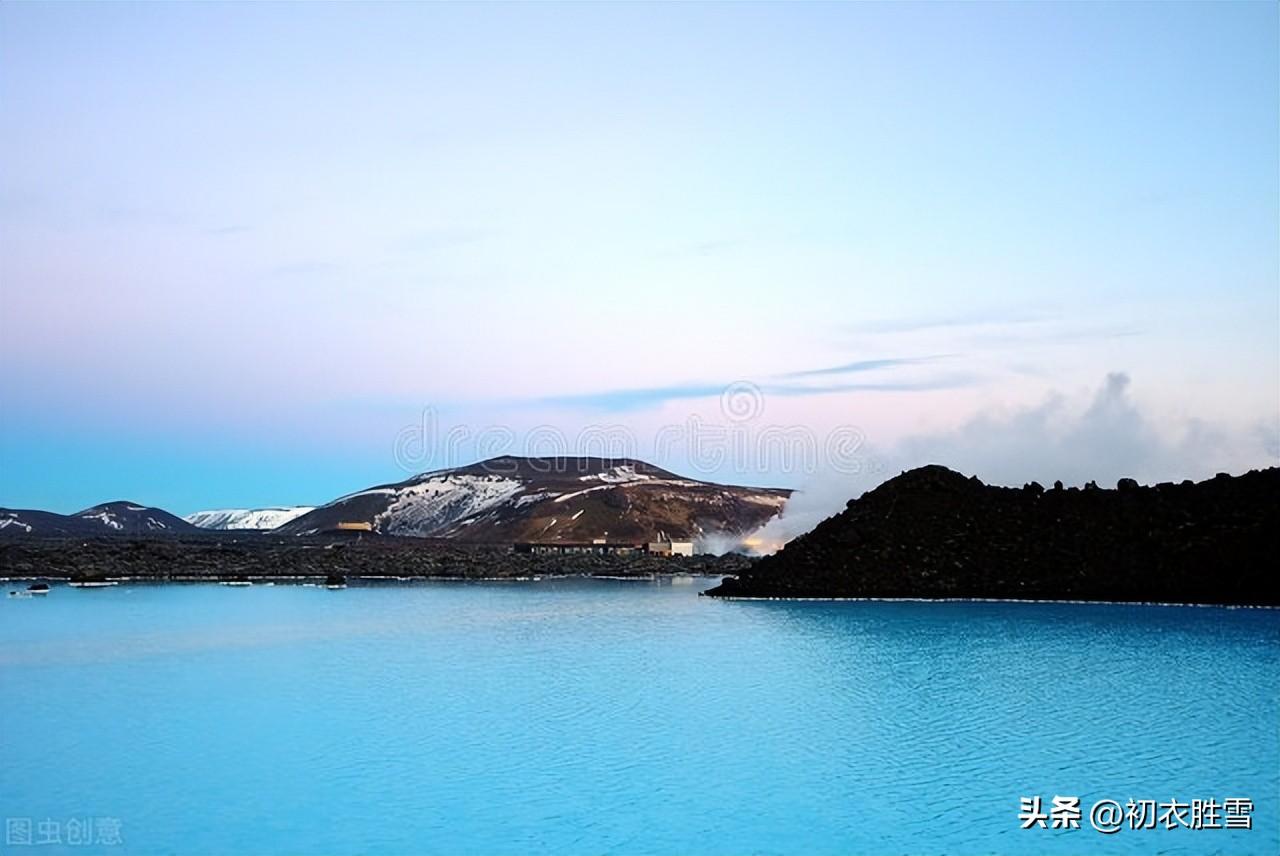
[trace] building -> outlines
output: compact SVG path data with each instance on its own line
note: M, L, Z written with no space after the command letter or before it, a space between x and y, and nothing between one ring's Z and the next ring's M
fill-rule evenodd
M369 532L373 531L372 523L359 521L355 522L348 522L344 521L337 524L336 529L340 531Z
M692 541L657 541L646 544L646 552L652 555L665 556L685 556L692 557L694 553L694 546Z

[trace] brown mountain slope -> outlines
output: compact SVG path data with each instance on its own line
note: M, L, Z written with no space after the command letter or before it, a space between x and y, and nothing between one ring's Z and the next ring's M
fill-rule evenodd
M742 538L780 513L791 492L785 489L730 486L684 478L639 460L592 458L529 458L504 456L464 467L425 473L400 483L375 487L340 498L290 522L276 531L303 534L329 530L343 523L367 523L383 534L449 538L474 543L585 541L604 537L610 541L637 542L660 539L721 540Z

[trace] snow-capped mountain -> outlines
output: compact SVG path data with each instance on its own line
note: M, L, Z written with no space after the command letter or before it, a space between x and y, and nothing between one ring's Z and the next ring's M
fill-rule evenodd
M225 530L271 530L313 510L313 506L295 506L293 507L275 507L255 509L227 509L202 511L187 515L183 519L189 523L202 529Z
M685 478L639 460L590 458L527 458L504 456L467 466L424 473L402 482L368 488L315 508L234 509L200 512L183 519L162 510L126 501L101 504L69 516L39 511L0 509L0 537L89 537L101 535L190 535L211 530L250 529L302 535L328 532L349 524L362 524L379 534L453 539L470 543L585 542L603 538L610 542L635 543L658 540L694 540L713 553L729 549L781 513L791 493L786 489L731 486Z
M94 506L71 515L63 515L45 511L0 509L0 536L92 536L106 534L180 534L198 531L194 526L164 510L126 501L115 501Z
M464 467L424 473L399 483L374 487L339 498L285 524L278 531L303 535L333 529L344 523L367 524L382 534L448 538L471 542L554 541L587 541L603 537L611 541L640 542L665 538L690 539L743 537L780 513L791 491L782 489L727 486L682 477L639 460L590 458L527 458L504 456Z

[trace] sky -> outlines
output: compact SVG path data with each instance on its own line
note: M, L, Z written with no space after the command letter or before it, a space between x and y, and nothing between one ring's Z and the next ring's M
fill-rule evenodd
M682 473L729 482L797 487L826 509L911 465L941 462L995 483L1192 478L1280 463L1280 10L1275 3L420 4L0 3L0 506L68 512L121 497L183 513L209 508L320 503L360 488L500 453L631 453Z

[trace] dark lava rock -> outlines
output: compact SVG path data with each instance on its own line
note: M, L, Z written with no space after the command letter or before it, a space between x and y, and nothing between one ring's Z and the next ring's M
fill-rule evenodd
M194 581L318 579L338 574L346 578L417 579L433 578L504 579L558 575L643 577L677 573L724 575L742 573L757 560L741 555L678 557L585 554L569 555L514 553L509 545L476 545L447 540L387 536L365 533L358 541L341 535L289 536L231 531L204 531L194 536L170 537L26 538L0 541L0 577L84 580L131 579L158 581Z
M1280 550L1280 469L1274 468L1201 482L1146 488L1124 479L1118 489L1062 490L1059 482L1051 492L988 486L936 465L906 472L850 503L845 510L707 594L718 596L763 597L881 597L1066 599L1280 605L1273 560Z

